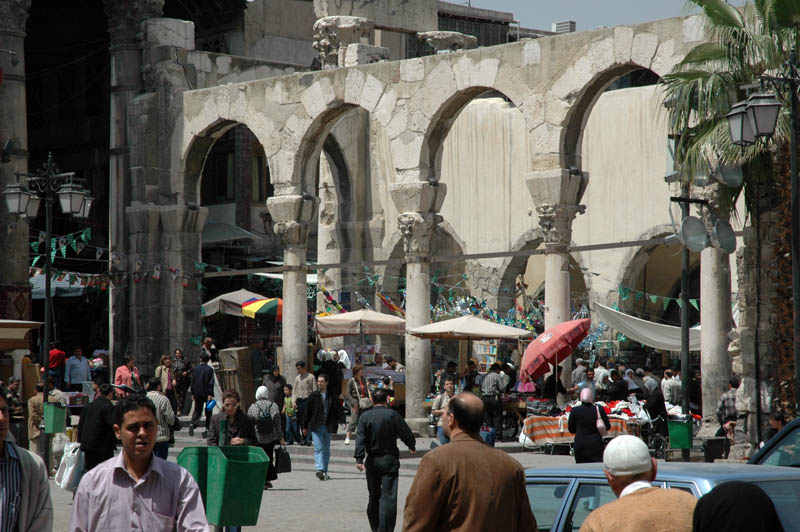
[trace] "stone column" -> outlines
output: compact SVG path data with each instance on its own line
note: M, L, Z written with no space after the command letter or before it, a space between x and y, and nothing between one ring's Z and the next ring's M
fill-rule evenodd
M544 232L546 256L545 287L545 329L550 328L560 323L571 319L570 298L569 245L571 241L571 225L576 214L585 212L585 206L579 204L588 182L588 174L573 170L560 169L548 171L532 172L526 181L535 204L540 225ZM562 381L566 386L570 386L572 361L569 357L563 364Z
M109 257L113 254L120 257L127 256L127 234L125 226L125 208L130 202L130 172L127 115L129 102L142 91L141 50L139 39L140 23L146 19L161 16L164 0L104 0L104 9L108 18L109 33L111 40L110 52L111 70L109 191ZM127 304L126 285L122 283L109 288L109 335L110 365L113 372L115 357L121 359L126 342L127 331L123 331ZM110 260L109 269L119 271L128 271L127 261L123 259L115 263Z
M436 226L442 219L436 214L441 208L446 192L446 185L433 181L423 182L397 183L390 186L392 199L400 214L398 222L404 243L406 266L406 315L407 329L430 323L430 264L431 244ZM430 340L421 339L407 334L405 339L406 355L406 420L413 429L422 430L427 424L426 412L424 408L424 400L430 390L431 366L431 351Z
M307 361L308 326L307 315L307 279L306 258L309 224L315 213L319 201L316 197L296 195L287 195L268 198L267 204L273 220L275 233L281 237L284 247L284 265L291 269L283 272L283 325L282 332L283 366L282 371L288 382L293 382L296 372L295 364L299 361Z
M11 158L8 163L0 162L0 192L8 185L17 182L15 172L28 172L28 147L26 105L24 40L30 0L8 0L0 3L0 49L14 51L14 56L0 51L0 65L3 70L4 79L0 88L0 150L4 149L10 139L12 144L7 154ZM5 201L0 201L0 214L6 222L0 228L0 243L4 251L0 256L0 271L4 272L0 285L0 316L11 319L30 319L31 307L31 293L28 281L29 252L28 243L29 224L22 218L13 219L8 213Z
M701 355L702 401L703 419L699 437L704 438L714 437L719 426L715 411L720 397L728 388L728 382L733 373L728 348L730 341L729 335L731 331L731 295L730 256L722 250L714 247L707 247L701 253L701 272L700 285ZM703 210L703 218L707 227L710 231L718 219L719 207L719 184L705 187L702 193L710 203L709 208Z
M11 355L13 364L13 376L18 379L22 379L22 362L24 357L31 354L30 350L24 349L16 349L7 353Z
M708 247L701 252L701 270L700 289L701 353L702 397L703 419L699 437L704 438L713 437L719 427L715 411L720 397L728 388L728 382L732 374L731 360L728 354L729 336L731 329L731 300L729 255L718 248Z
M352 44L362 44L363 51L352 56L350 62L356 64L359 60L357 56L361 55L364 62L371 62L378 59L388 57L388 52L383 52L384 48L369 46L370 37L374 31L374 22L363 17L345 16L327 16L317 20L313 26L314 34L313 48L319 52L322 69L331 69L345 66L345 60L348 46Z

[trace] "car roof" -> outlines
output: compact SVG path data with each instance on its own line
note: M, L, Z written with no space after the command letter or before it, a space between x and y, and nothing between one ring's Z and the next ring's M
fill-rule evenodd
M769 480L800 480L800 470L792 468L782 467L743 464L697 463L677 463L659 462L656 480L665 481L695 481L699 479L705 480L715 485L724 482L734 480L750 481ZM566 477L605 478L602 463L588 463L549 468L530 468L525 471L527 478L556 477Z

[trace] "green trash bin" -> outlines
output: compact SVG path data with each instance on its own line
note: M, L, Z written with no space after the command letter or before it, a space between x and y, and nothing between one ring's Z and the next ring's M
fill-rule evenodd
M692 449L693 431L693 423L690 416L687 420L668 420L668 428L670 448L675 449Z
M219 526L253 526L257 524L269 460L262 448L250 446L224 446L220 447L187 447L178 455L177 462L191 473L200 489L209 523Z
M48 434L61 433L65 433L66 408L60 404L52 403L47 403L43 405L45 429L44 432Z

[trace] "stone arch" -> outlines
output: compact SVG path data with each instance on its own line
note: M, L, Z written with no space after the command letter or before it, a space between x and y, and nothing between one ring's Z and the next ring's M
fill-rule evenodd
M524 274L530 257L529 255L506 257L498 269L498 275L494 277L494 282L490 284L490 293L495 293L497 298L496 309L501 313L510 309L514 305L516 280L519 275ZM544 231L538 227L529 230L519 237L511 248L511 252L529 251L537 249L544 240Z
M441 160L444 142L453 124L463 109L472 101L486 95L496 95L502 97L518 109L522 102L513 100L505 91L493 86L485 85L477 85L463 88L454 92L442 102L430 120L425 131L420 152L420 168L427 168L438 179L441 166Z
M608 294L607 303L617 302L622 311L631 310L638 304L636 298L632 297L625 301L617 294L620 286L639 290L638 283L650 260L655 254L664 252L665 247L674 248L669 254L676 263L677 269L671 267L670 271L674 271L674 275L670 277L662 275L656 277L656 285L648 284L642 291L650 294L668 297L672 297L676 284L680 282L680 257L681 245L677 238L668 243L663 241L641 246L629 248L623 260L616 280L616 284ZM664 224L652 227L637 238L641 240L646 240L669 236L674 234L672 226ZM700 255L696 253L690 253L690 271L694 272L700 266ZM663 315L664 311L654 307L650 309L659 317ZM644 309L651 305L646 301L641 301Z
M183 201L190 204L200 205L200 189L202 172L209 154L214 144L231 129L238 125L243 125L251 131L265 150L269 167L272 168L272 161L267 152L267 145L263 136L259 134L255 124L244 121L218 118L191 137L182 156L183 175L182 192L178 191L178 195L183 195Z
M594 104L606 88L617 78L634 70L646 69L663 78L683 56L674 49L684 44L669 34L657 34L628 27L619 27L597 33L598 37L575 52L574 57L578 58L551 84L543 98L547 109L547 123L539 125L539 132L532 135L532 142L549 146L553 145L537 137L558 135L558 163L561 168L581 168L580 152L582 131ZM540 154L543 158L549 160L551 154Z

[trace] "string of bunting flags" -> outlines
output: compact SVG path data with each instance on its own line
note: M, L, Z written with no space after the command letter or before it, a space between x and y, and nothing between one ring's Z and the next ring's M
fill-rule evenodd
M678 298L672 298L648 293L630 288L620 284L618 288L619 295L622 301L627 301L632 297L637 301L647 298L652 304L658 304L659 300L661 300L663 310L666 310L671 302L674 301L680 306L684 303ZM699 299L695 298L690 298L689 302L695 309L699 311Z

